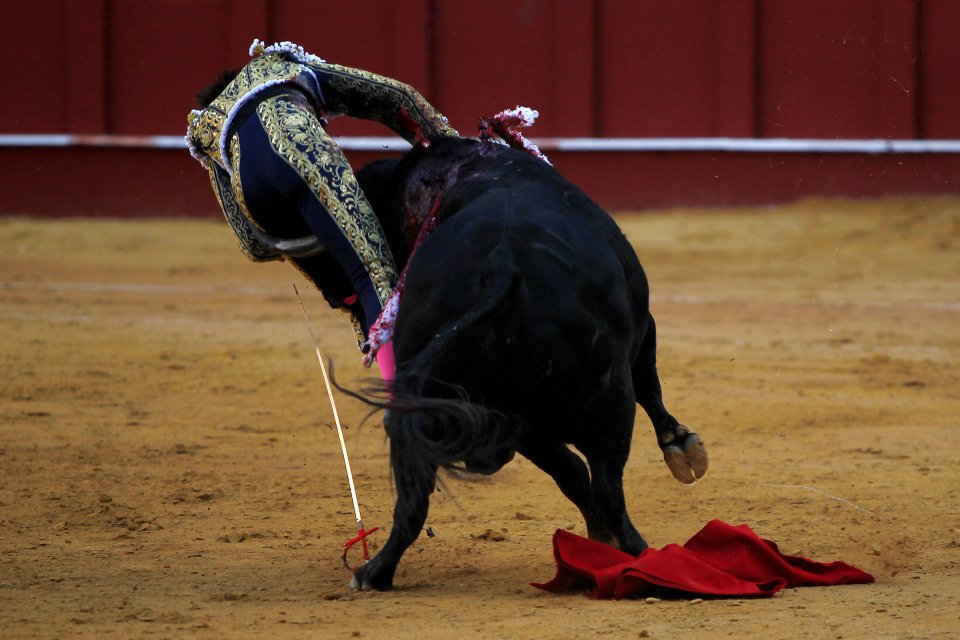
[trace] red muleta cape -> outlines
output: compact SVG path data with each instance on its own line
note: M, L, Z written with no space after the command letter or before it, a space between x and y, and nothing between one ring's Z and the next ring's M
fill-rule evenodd
M802 557L782 554L775 543L761 538L746 525L734 526L714 519L684 545L670 544L661 549L648 548L637 558L606 545L560 530L555 533L553 543L558 573L550 582L531 585L556 593L588 588L596 598L622 598L662 594L665 588L672 596L751 597L771 596L784 588L807 586L825 586L872 583L874 576L843 562L821 563Z

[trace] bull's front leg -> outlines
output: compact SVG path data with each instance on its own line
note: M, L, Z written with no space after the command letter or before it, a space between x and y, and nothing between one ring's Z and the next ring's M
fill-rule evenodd
M394 474L397 495L393 525L387 542L376 556L357 570L349 585L353 588L367 590L391 590L398 562L408 547L417 539L425 524L428 512L430 496L435 487L437 466L424 461L398 429L391 438L391 464Z

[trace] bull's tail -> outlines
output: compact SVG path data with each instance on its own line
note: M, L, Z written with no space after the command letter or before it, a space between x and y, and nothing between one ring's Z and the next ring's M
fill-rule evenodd
M461 352L458 343L469 349L466 343L474 328L494 315L520 283L520 276L515 272L482 290L482 295L475 298L483 301L454 323L449 324L415 356L398 366L397 378L390 386L389 393L382 387L369 387L358 393L342 387L334 381L334 385L343 392L377 409L386 409L391 412L387 427L392 449L410 464L433 470L441 466L447 467L463 461L469 471L492 473L508 461L512 455L519 417L478 403L464 387L447 381L435 373L438 363L447 354Z
M469 471L493 472L508 461L512 455L519 417L478 403L476 398L471 398L467 389L444 380L435 370L446 354L468 352L475 341L475 328L492 317L501 308L520 282L519 274L514 272L505 278L500 278L482 291L481 302L455 323L448 324L420 353L400 366L393 388L393 396L387 405L394 415L389 426L392 446L408 450L408 454L433 467L448 466L464 460Z
M400 409L392 413L388 426L392 449L401 457L431 472L440 466L453 467L462 462L466 471L480 473L493 473L512 458L515 447L515 436L519 420L516 416L474 403L464 397L458 399L430 397L402 401ZM404 481L398 476L398 482Z

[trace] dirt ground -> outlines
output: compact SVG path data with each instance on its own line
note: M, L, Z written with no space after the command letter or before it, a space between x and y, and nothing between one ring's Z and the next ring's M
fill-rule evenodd
M661 461L647 418L639 416L625 482L632 519L653 546L684 541L712 518L747 524L788 552L823 560L843 559L877 575L875 585L790 590L766 600L597 601L580 594L554 596L527 585L553 577L551 537L557 527L586 533L577 513L546 476L520 458L489 479L448 481L455 497L435 493L428 523L437 536L423 536L404 557L393 593L354 593L339 558L341 545L354 532L350 499L319 369L290 281L304 282L289 265L248 263L222 221L36 221L0 218L0 342L0 636L7 638L117 637L546 638L590 637L943 638L960 637L960 504L957 497L960 400L960 199L909 199L874 202L814 201L767 209L672 211L618 217L650 274L660 341L660 368L668 409L703 436L712 458L709 475L692 487L677 483ZM358 402L339 397L365 520L389 528L393 504L383 430ZM323 351L335 359L339 380L353 386L370 373L359 366L348 323L310 289L304 298Z

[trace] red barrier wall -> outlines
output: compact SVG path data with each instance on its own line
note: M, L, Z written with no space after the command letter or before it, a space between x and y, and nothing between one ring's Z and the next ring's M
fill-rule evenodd
M415 86L465 134L472 135L479 117L519 103L539 109L541 117L530 135L544 137L754 137L939 139L960 138L960 84L954 79L960 64L960 3L944 0L811 0L802 2L747 0L486 0L482 4L442 0L36 0L6 4L0 31L9 59L0 69L0 133L71 133L131 135L182 135L193 94L225 67L244 64L251 38L296 41L323 58L397 77ZM567 162L563 153L553 155L560 165L576 162L581 183L599 199L643 207L664 204L641 195L636 174L614 182L588 154ZM336 135L386 135L379 125L342 119L332 125ZM0 170L17 165L19 158L63 153L61 149L34 150L0 149ZM752 180L743 179L721 200L751 199ZM65 154L91 162L105 155L100 151ZM935 154L922 163L925 168L952 161ZM941 191L960 191L951 178L937 183ZM926 190L931 181L922 176L907 190ZM681 188L689 178L679 166L673 180ZM27 190L15 197L26 201L35 185L11 185ZM691 193L715 193L713 187L692 185ZM193 203L189 210L213 211L210 204ZM206 184L199 170L183 179ZM851 182L850 195L862 194ZM154 203L150 211L168 210Z
M194 93L225 67L244 64L252 37L293 40L327 59L397 77L418 88L467 133L480 116L520 102L541 110L537 136L640 137L698 136L840 138L960 138L960 84L954 80L960 60L960 3L943 0L806 0L802 2L743 0L486 0L482 5L446 0L82 0L35 0L5 5L2 35L7 51L22 54L24 62L3 64L0 74L4 86L30 89L0 93L0 133L179 134ZM343 133L380 132L361 122Z

